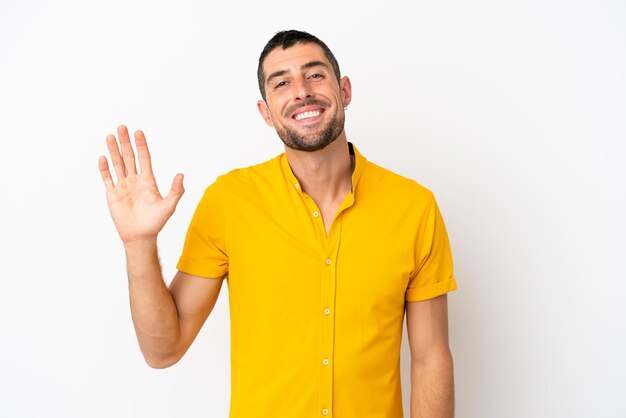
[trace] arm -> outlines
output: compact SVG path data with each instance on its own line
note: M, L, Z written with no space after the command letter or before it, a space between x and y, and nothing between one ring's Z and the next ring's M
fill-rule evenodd
M166 368L178 362L188 350L215 305L223 282L223 278L202 278L178 271L171 283L169 289L165 286L157 256L156 240L152 244L125 245L127 257L130 301L133 322L140 347L147 364L154 368Z
M126 126L119 126L118 130L119 146L114 135L107 136L107 145L116 174L117 184L113 182L106 157L99 157L99 168L105 185L108 207L126 251L131 310L133 321L141 350L150 367L160 368L167 367L177 362L188 349L216 302L222 283L221 279L209 280L178 272L168 291L164 283L157 255L157 236L173 212L184 191L182 183L183 177L181 173L175 177L170 191L165 198L160 195L152 172L151 161L145 138L141 131L135 131L135 141L141 173L137 171L134 154Z
M410 418L452 418L454 413L453 360L449 349L448 340L447 296L443 295L432 299L406 303L408 337L411 353L411 385Z

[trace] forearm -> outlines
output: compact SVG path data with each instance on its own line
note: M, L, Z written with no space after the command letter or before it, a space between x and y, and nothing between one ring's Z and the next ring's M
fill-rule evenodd
M178 360L178 348L180 340L180 329L176 305L163 280L157 253L156 239L149 241L129 244L125 244L128 274L131 311L134 325L140 347L146 361L151 367L160 368L167 367Z
M448 353L442 354L423 362L413 362L411 369L411 408L410 418L452 418L454 415L454 398L453 367L452 356Z

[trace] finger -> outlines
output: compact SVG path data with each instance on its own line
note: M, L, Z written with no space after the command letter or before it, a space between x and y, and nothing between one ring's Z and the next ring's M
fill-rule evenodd
M127 127L123 125L117 127L118 136L121 148L122 156L126 170L127 175L133 175L137 174L135 161L135 157L130 140Z
M135 142L138 158L139 163L139 167L142 173L152 174L151 158L144 133L140 130L136 130L134 134Z
M167 201L175 207L182 196L184 192L183 181L184 176L182 173L178 173L173 180L171 188L168 194L165 199Z
M99 169L103 180L107 189L107 190L113 188L114 186L107 159L105 156L100 156L99 159Z
M111 158L112 163L115 170L117 181L118 183L122 180L126 178L126 170L118 146L116 139L114 135L108 135L106 138L107 145Z

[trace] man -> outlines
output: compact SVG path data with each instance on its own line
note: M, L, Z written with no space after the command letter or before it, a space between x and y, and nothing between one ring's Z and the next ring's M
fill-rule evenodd
M278 32L267 44L259 60L258 77L262 97L257 106L266 123L274 127L285 146L285 153L267 162L228 173L207 188L190 224L177 273L168 289L164 284L157 256L157 236L183 194L182 174L177 175L167 196L163 199L156 188L145 138L141 130L134 133L141 174L137 172L134 154L126 127L118 127L120 153L115 136L106 137L118 184L113 182L105 156L98 163L107 189L108 206L126 250L132 316L141 349L149 366L157 368L170 367L184 355L213 308L224 278L228 279L231 322L231 418L282 417L394 418L403 416L399 367L403 318L406 310L411 355L411 417L453 417L453 374L447 334L447 292L456 289L447 233L431 191L369 162L347 140L344 128L344 111L351 101L351 80L341 76L335 57L322 41L303 31Z

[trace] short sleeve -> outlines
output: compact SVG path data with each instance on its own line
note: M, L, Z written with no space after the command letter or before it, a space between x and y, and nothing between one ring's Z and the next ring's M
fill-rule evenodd
M415 242L415 257L414 264L415 268L410 277L405 296L406 301L420 301L429 299L439 296L456 289L456 283L453 272L453 263L449 240L443 219L434 197L430 194L431 201L419 225Z
M224 211L225 203L225 198L222 185L218 180L207 188L195 211L187 232L182 253L177 265L177 269L185 273L206 278L222 278L227 274L229 265L225 242L225 215Z

